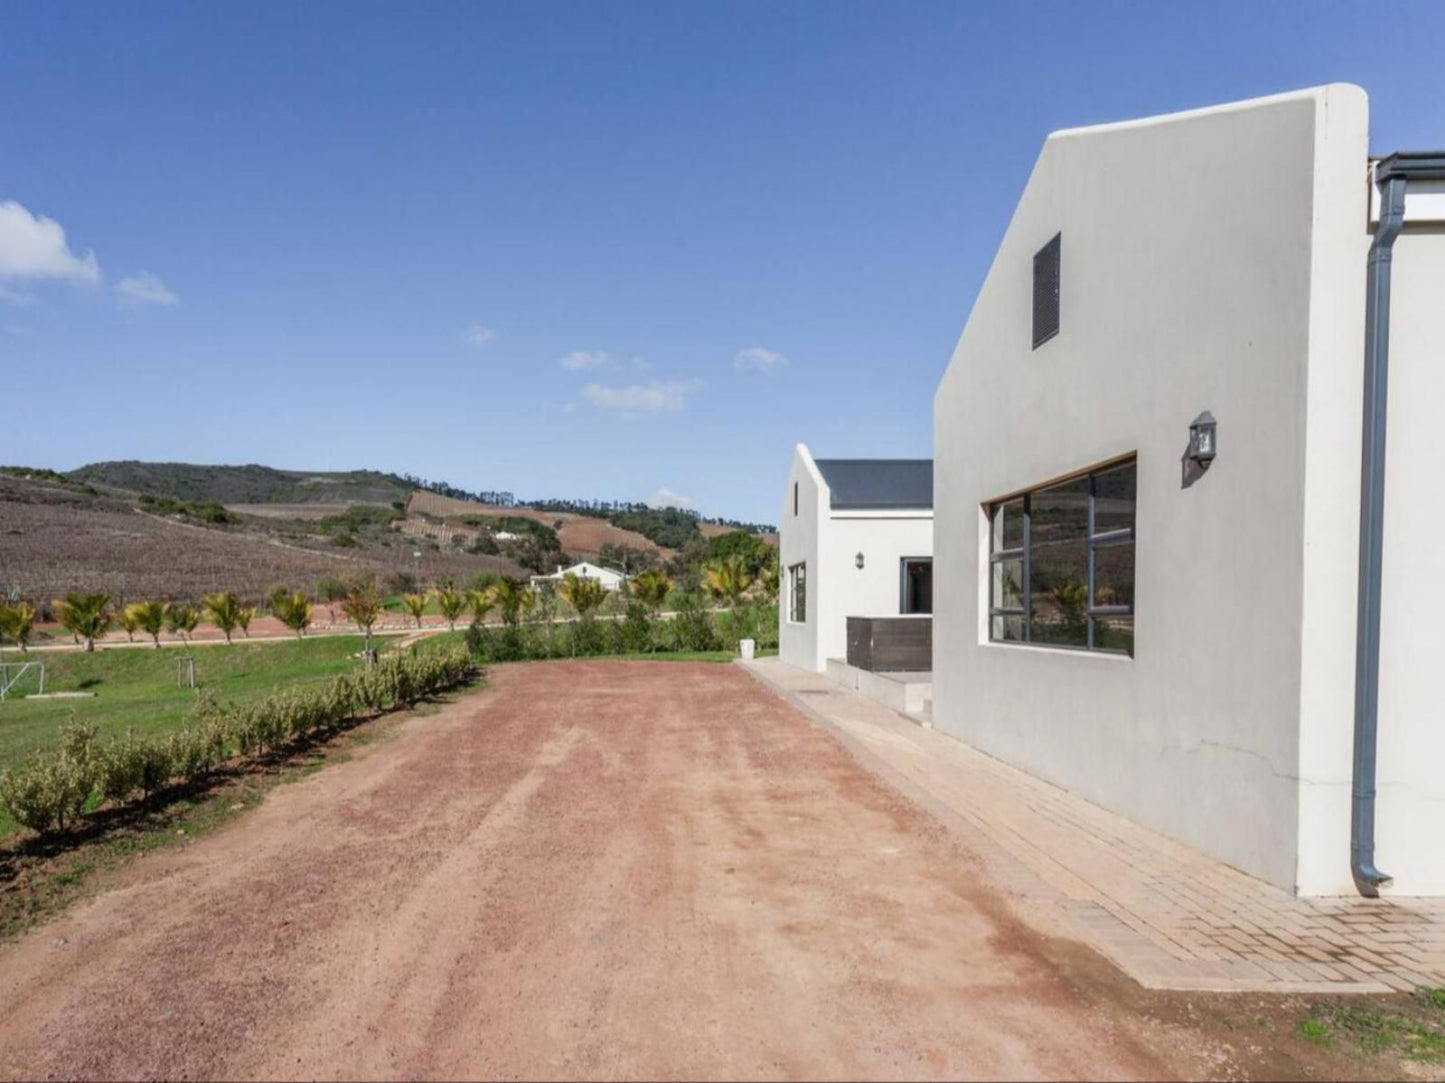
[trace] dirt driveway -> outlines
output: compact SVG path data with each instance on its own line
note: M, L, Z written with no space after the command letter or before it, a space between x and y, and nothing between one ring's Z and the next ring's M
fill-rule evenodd
M731 665L582 662L499 668L491 689L406 724L397 737L271 795L260 809L184 849L136 860L113 889L0 951L0 1076L333 1078L500 1077L1157 1077L1259 1071L1194 1019L1158 1011L1089 951L1027 930L979 878L976 862L941 826L861 768L837 742Z

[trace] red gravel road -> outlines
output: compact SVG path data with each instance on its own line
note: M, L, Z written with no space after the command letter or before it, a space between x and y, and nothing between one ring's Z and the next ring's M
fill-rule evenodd
M979 865L943 828L856 763L839 743L732 666L706 664L574 662L498 668L491 689L405 723L398 736L268 796L262 807L184 849L137 859L112 889L0 951L0 1077L180 1078L747 1077L1139 1077L1216 1074L1225 1068L1218 1043L1193 1025L1125 1007L1129 986L1082 947L1044 938L1020 924L979 876Z

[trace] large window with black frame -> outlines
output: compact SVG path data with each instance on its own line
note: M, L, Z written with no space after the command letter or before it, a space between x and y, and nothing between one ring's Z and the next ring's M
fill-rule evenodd
M1129 459L989 505L990 529L990 640L1134 654L1134 607L1136 460Z

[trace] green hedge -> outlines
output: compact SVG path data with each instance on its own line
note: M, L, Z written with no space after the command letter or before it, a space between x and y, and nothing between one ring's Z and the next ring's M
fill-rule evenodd
M736 649L740 639L752 638L760 650L778 646L777 604L755 602L714 614L692 595L682 596L671 619L654 618L639 602L631 601L620 619L590 619L553 623L538 621L502 627L473 625L466 632L466 643L473 656L481 663L568 658L665 651L698 652Z
M61 726L56 747L19 767L0 773L0 803L17 822L42 834L64 830L80 816L93 797L120 804L149 795L175 782L199 780L234 755L251 757L334 730L365 712L381 712L411 705L424 696L465 683L474 671L471 657L464 648L453 648L384 656L376 664L353 674L337 676L327 686L282 691L250 704L224 708L211 697L202 695L189 725L165 735L143 738L132 731L101 745L95 727L73 722Z

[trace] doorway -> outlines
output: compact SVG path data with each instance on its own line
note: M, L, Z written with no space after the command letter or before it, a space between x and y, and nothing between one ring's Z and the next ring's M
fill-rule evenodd
M900 614L932 614L932 557L904 557L901 562L901 583Z

